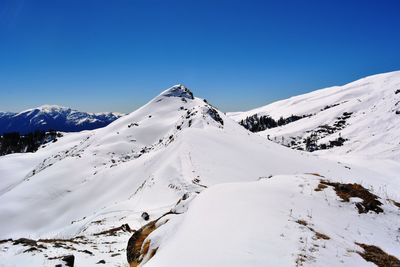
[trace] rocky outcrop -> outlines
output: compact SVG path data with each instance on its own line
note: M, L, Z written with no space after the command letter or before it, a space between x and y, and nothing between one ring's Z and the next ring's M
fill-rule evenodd
M151 240L148 238L150 234L160 226L166 222L167 220L162 223L160 221L161 219L170 214L174 214L173 212L169 212L158 218L148 223L141 228L134 232L128 242L127 249L127 260L130 267L136 267L145 262L149 260L156 254L158 247L151 246Z

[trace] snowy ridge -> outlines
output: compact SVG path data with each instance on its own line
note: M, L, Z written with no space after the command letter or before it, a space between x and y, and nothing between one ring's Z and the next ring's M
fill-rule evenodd
M400 168L392 164L390 169L368 167L368 163L350 164L324 159L313 153L293 150L270 141L264 137L250 132L200 98L194 97L192 92L183 85L176 85L166 90L142 107L102 128L78 133L69 133L59 140L34 153L0 156L0 202L0 216L8 220L0 220L0 239L13 239L0 242L0 264L7 266L52 266L62 263L61 256L74 254L76 266L95 266L102 260L108 266L127 266L126 253L140 256L127 258L145 266L353 266L369 264L359 255L364 249L355 243L378 246L388 254L400 257L398 227L400 194L400 180L395 178ZM128 242L146 226L151 228L138 251L126 250ZM345 202L336 192L334 188L347 188L347 183L357 183L356 189ZM143 212L148 213L150 220L146 222ZM19 241L18 238L29 238L34 241Z
M277 120L281 117L288 117L292 115L310 115L310 116L285 125L260 132L258 134L285 145L298 149L306 149L305 140L315 134L316 145L328 144L340 137L347 139L342 146L334 146L334 154L344 156L349 155L363 157L376 157L399 161L400 157L400 148L397 138L400 132L397 126L400 122L400 71L367 77L342 86L337 86L319 90L273 103L247 112L232 113L228 115L235 120L240 121L255 114L259 116L267 115ZM318 153L329 153L319 149Z

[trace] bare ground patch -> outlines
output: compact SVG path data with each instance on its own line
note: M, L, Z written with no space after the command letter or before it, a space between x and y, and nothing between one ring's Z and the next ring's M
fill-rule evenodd
M337 196L341 198L343 202L350 202L350 198L359 198L363 201L355 204L360 214L364 213L368 213L369 211L373 211L376 213L380 213L384 210L381 208L382 204L378 199L380 198L372 193L370 191L359 184L355 183L352 184L350 183L347 184L335 182L331 182L327 180L321 180L315 191L321 191L330 186L335 190Z
M310 226L308 222L302 219L300 219L295 222L307 228L315 234L313 238L315 239L319 239L328 240L331 238L329 236L320 232L315 230L314 228Z
M113 236L117 235L117 233L122 231L123 232L133 232L128 224L124 224L118 227L113 228L97 233L93 234L94 236L105 235Z
M169 214L172 214L172 212L168 212L156 220L152 221L145 225L141 228L136 231L134 231L131 237L128 242L127 249L127 260L130 266L131 267L136 267L140 265L146 257L147 261L153 257L157 253L157 248L151 249L150 250L151 240L146 240L149 235L155 230L157 229L157 223L160 219Z
M378 266L381 267L400 267L400 260L393 256L389 254L388 254L380 248L376 246L359 243L355 243L359 246L365 250L362 252L358 251L357 253L363 258L367 261L372 262Z

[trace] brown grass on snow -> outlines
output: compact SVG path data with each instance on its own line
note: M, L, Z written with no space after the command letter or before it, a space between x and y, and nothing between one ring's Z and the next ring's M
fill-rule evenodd
M368 213L369 211L373 211L376 213L380 213L384 210L381 208L382 204L378 199L380 198L359 184L355 183L351 184L352 183L346 184L336 182L332 182L325 180L321 180L318 186L314 191L321 191L328 186L333 187L337 195L341 198L343 202L349 202L351 198L359 198L363 200L363 201L355 204L357 208L359 213Z
M317 231L313 228L310 226L309 226L308 222L302 219L300 219L295 222L301 225L306 227L307 228L311 231L315 233L315 239L319 239L328 240L330 239L330 237L322 233Z
M356 252L367 261L372 262L378 266L381 267L400 267L400 260L393 256L388 254L378 247L376 246L359 243L355 243L359 246L362 247L364 251L362 252Z

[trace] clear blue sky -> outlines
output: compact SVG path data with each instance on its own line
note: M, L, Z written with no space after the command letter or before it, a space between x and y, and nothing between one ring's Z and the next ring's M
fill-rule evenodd
M158 0L127 1L83 0L0 0L0 110L17 111L43 104L56 104L68 106L85 111L110 111L131 112L166 88L178 83L183 83L193 90L195 95L206 98L224 111L244 110L266 104L275 100L329 86L343 84L364 76L400 69L400 1L338 0L333 1L307 0L288 1L184 0L180 1Z

